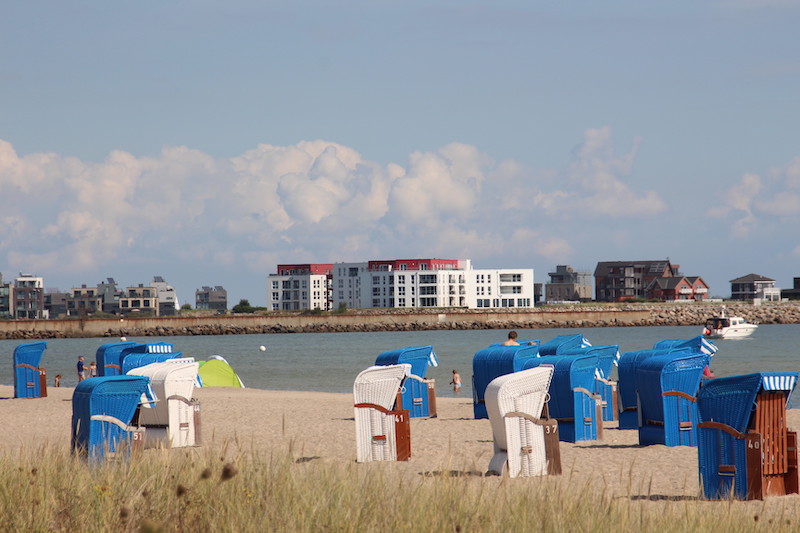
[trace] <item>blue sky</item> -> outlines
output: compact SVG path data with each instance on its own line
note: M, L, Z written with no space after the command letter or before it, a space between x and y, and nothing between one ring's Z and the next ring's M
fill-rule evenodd
M417 257L471 258L476 268L533 267L539 282L560 263L591 271L598 261L670 258L687 275L702 275L715 295L728 296L730 279L753 272L774 278L785 288L800 274L800 62L799 1L745 0L698 2L392 2L146 1L129 4L44 0L0 4L0 270L8 280L21 271L45 276L47 286L64 289L113 277L123 284L138 284L163 275L187 302L201 285L225 285L232 303L245 296L254 304L265 303L265 276L280 262L328 262Z

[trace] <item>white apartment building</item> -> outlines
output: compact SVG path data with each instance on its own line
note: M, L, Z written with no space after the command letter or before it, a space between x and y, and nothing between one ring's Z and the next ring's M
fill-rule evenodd
M534 271L530 269L473 269L470 260L429 259L375 261L352 263L337 263L332 266L331 295L334 309L343 304L350 308L444 308L449 307L472 308L494 308L533 307L534 295Z
M331 264L280 264L277 269L277 273L268 275L266 300L269 310L331 310L330 289L330 276Z

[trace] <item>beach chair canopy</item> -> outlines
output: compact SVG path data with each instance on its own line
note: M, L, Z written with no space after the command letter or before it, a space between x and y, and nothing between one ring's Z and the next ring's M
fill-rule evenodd
M710 356L702 353L668 353L647 358L641 362L637 371L638 391L643 412L649 409L655 409L655 413L660 413L660 416L649 416L656 420L663 420L663 408L662 393L668 391L680 392L692 397L696 397L700 384L703 370L707 364Z
M134 369L155 363L163 362L174 359L183 359L184 357L181 352L167 352L163 353L130 353L124 356L122 360L122 371L124 374L128 374Z
M156 362L130 370L128 374L150 377L150 384L157 401L151 406L147 404L146 409L142 411L141 420L143 424L166 425L170 423L169 409L168 405L171 400L177 400L187 405L191 402L195 385L197 381L198 363L191 358L184 358L180 359L174 359L164 362Z
M718 350L718 347L711 341L702 335L699 335L695 337L687 340L675 339L667 339L656 342L653 347L655 350L664 349L675 349L686 348L696 352L704 353L712 357Z
M96 361L98 368L98 376L107 376L120 375L122 372L121 360L123 350L134 346L138 343L132 342L117 342L113 343L107 343L100 346L96 353Z
M797 384L798 372L776 372L774 373L755 373L737 376L717 378L706 382L697 395L698 407L701 421L708 422L719 422L725 424L742 433L747 429L754 406L757 394L763 391L775 391L784 392L788 399Z
M569 334L567 335L559 335L548 341L541 344L539 350L540 356L557 355L567 351L589 347L592 345L583 334Z
M243 388L244 384L238 375L227 361L218 357L214 357L206 361L200 361L198 372L203 387L236 387Z
M487 418L484 400L484 394L487 386L494 379L500 376L522 370L527 361L538 357L538 345L522 344L518 346L504 346L494 345L476 352L473 358L473 393L475 405L475 418Z
M537 367L543 365L552 365L554 369L549 391L550 397L548 404L551 418L568 418L573 416L574 408L574 389L580 388L590 392L594 392L595 373L598 362L597 356L592 354L582 354L580 355L562 355L542 357L530 360L525 363L525 369Z
M598 360L597 373L597 377L605 379L611 379L612 372L615 365L617 365L620 357L619 349L619 345L605 345L603 346L592 346L580 348L576 348L563 351L560 355L587 355L596 356Z
M694 352L688 348L669 348L667 349L649 349L626 352L620 355L618 363L618 378L619 384L618 389L620 406L622 409L627 408L635 408L637 405L637 392L639 387L637 379L637 370L644 360L653 357L673 353L679 353L689 355Z
M373 366L364 370L357 375L353 386L354 412L357 450L356 457L357 462L382 461L393 461L398 459L395 416L391 412L395 404L398 390L403 380L411 371L411 364L405 364Z
M29 343L21 344L16 347L13 354L14 374L14 384L15 398L35 398L41 396L41 391L39 371L40 362L47 345L45 341Z
M387 351L378 355L374 364L380 366L400 364L411 364L411 374L424 378L428 366L438 367L438 360L432 346L421 346L417 347L408 347Z
M115 451L117 443L127 438L131 422L140 404L154 401L154 396L149 386L149 377L123 375L89 378L78 383L72 397L72 450L84 449L89 451L90 456L97 455L102 456L105 450Z

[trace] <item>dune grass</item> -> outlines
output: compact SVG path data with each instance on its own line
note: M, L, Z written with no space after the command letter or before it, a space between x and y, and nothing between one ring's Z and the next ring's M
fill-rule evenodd
M56 447L24 451L20 457L0 456L0 513L3 531L215 531L361 532L366 531L450 531L635 532L795 531L798 527L798 510L767 511L762 502L704 502L691 498L655 501L639 497L610 497L588 487L577 491L560 477L512 479L446 470L409 476L399 473L392 463L330 463L314 457L296 459L289 450L268 457L246 452L229 457L224 447L216 452L203 448L180 450L149 450L128 460L111 461L92 466Z

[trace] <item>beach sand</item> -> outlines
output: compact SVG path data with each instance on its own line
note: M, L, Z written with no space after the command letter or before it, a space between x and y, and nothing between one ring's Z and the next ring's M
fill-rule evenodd
M201 404L202 446L232 457L242 454L273 454L290 452L297 461L353 462L355 458L355 431L352 395L346 394L223 388L205 388L194 391ZM638 446L637 431L615 429L616 422L605 422L604 440L576 444L560 443L564 475L545 478L542 482L574 484L576 490L601 490L614 496L652 502L675 501L697 501L699 493L697 449L692 447ZM487 467L493 452L492 436L489 420L473 420L471 398L437 398L438 418L411 420L412 458L407 462L392 463L391 467L412 476L450 474L461 475L478 480ZM13 399L13 387L0 385L0 455L14 455L23 447L28 449L42 445L69 449L72 388L49 388L47 398ZM767 498L769 507L798 508L800 495ZM800 429L800 410L789 410L789 428ZM760 510L763 502L745 502L736 505L755 505ZM170 453L177 450L149 450L145 452ZM498 478L486 478L481 482L496 483Z

